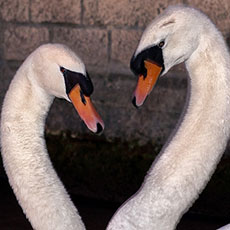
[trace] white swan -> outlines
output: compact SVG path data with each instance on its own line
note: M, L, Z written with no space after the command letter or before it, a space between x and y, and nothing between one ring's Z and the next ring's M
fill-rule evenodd
M89 97L93 90L93 86L90 79L86 73L85 67L82 61L69 49L63 45L55 44L47 44L41 46L30 55L21 66L14 77L6 94L3 105L1 119L1 137L2 155L5 169L14 192L24 212L31 223L33 228L39 230L49 229L50 230L69 230L74 229L81 230L85 229L84 225L78 213L64 187L53 168L49 158L43 136L45 119L50 106L55 96L72 102L80 115L90 130L94 132L98 132L102 131L104 124L100 117L96 112L90 101Z
M230 224L227 225L222 227L216 230L229 230L230 228Z
M222 35L205 15L194 9L182 6L178 6L169 8L152 22L144 32L131 62L131 68L139 77L138 84L134 94L133 104L138 107L143 103L156 81L157 76L165 74L171 67L184 61L190 77L190 87L187 110L175 134L163 149L158 158L153 164L146 177L141 189L120 208L110 222L107 228L109 230L119 230L123 229L136 230L171 230L175 228L181 217L193 203L207 183L215 169L225 149L230 134L230 56Z

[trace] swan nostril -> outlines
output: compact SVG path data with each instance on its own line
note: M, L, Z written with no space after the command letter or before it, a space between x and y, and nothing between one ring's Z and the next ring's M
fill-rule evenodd
M132 103L137 109L138 107L136 103L136 97L134 96L132 100Z
M97 123L97 129L96 134L100 134L103 130L103 128L101 124L99 123Z

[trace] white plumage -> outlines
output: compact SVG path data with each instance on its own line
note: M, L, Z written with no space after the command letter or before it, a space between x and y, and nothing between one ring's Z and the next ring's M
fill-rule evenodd
M5 97L2 110L1 123L1 135L2 155L5 169L14 192L24 212L31 223L34 229L41 230L47 229L52 230L69 230L74 229L81 230L85 229L84 225L75 207L53 168L48 155L44 139L44 129L45 119L50 106L55 96L70 101L65 91L65 85L63 76L60 70L60 66L85 74L85 67L81 60L70 50L64 46L56 44L48 44L40 47L30 55L20 67L12 81Z
M216 230L229 230L230 228L230 224L227 225Z
M165 43L162 50L165 69L163 75L173 66L184 61L189 75L189 86L188 106L184 116L175 134L165 146L162 150L159 157L155 161L150 169L140 190L132 197L119 209L110 222L107 228L109 230L151 230L155 229L160 230L174 230L181 217L192 205L209 180L215 169L224 151L229 138L230 128L230 59L228 49L222 36L211 21L202 13L194 9L182 6L169 7L165 12L156 18L145 30L135 53L136 56L149 47L156 46L162 41Z

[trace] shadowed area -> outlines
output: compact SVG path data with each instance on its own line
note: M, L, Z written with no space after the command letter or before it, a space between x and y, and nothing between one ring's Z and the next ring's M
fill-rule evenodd
M159 139L155 145L148 143L142 146L138 145L137 142L122 142L118 140L111 142L105 141L102 137L92 138L92 136L87 136L80 138L73 137L68 133L63 133L60 135L46 135L47 146L54 166L70 194L82 217L87 229L96 230L100 230L105 229L108 222L119 206L129 197L138 190L152 162L160 150L162 145ZM230 183L230 163L229 159L222 159L214 175L205 190L195 204L183 218L177 228L179 230L188 230L192 229L213 230L227 223L229 206L230 202L229 198L230 188L226 185ZM25 217L8 183L8 181L1 163L0 172L0 205L1 209L0 216L0 228L5 230L20 229L26 230L32 229Z

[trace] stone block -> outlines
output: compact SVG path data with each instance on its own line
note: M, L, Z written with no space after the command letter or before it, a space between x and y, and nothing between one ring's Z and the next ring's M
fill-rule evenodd
M90 132L81 120L77 112L74 108L72 104L64 100L59 99L55 99L55 100L48 114L46 128L53 133L55 133L59 134L63 131L69 130L70 132L75 134L90 133Z
M3 45L5 57L6 60L22 60L26 58L30 53L40 45L49 42L49 33L48 29L43 27L38 27L40 28L34 27L20 26L16 25L18 26L10 26L5 30L4 35L4 43Z
M146 0L142 1L134 0L131 2L128 0L119 1L109 0L105 1L101 0L96 1L90 0L84 0L84 8L83 23L86 25L91 25L118 26L139 27L144 28L159 14L166 8L171 5L181 4L185 4L196 8L201 10L211 18L212 20L225 35L229 34L229 24L230 16L229 12L230 8L230 1L226 0L222 1L220 5L219 0L212 0L214 1L205 0L201 2L200 0L170 0L156 1Z
M107 66L108 58L108 34L106 30L96 29L79 29L63 27L55 27L53 31L53 42L58 43L62 43L67 45L74 50L79 57L83 60L86 65L102 66L103 68Z
M111 41L111 59L116 62L118 62L125 66L125 67L129 68L129 64L132 56L137 46L142 33L142 31L130 30L119 30L114 29L116 30L112 30Z
M69 23L80 24L81 20L81 1L79 0L63 0L57 1L53 0L45 1L44 1L35 0L31 1L31 17L33 22L52 22Z
M92 0L84 0L83 3L83 7L84 11L83 16L83 24L90 25L94 25L101 24L100 19L98 16L98 1Z
M165 76L163 76L159 78L157 83L148 97L145 103L145 105L148 109L150 111L155 110L157 109L161 113L163 113L169 111L172 113L181 113L183 109L183 107L185 103L187 91L187 80L184 75L179 75L176 73L171 72Z
M183 2L182 0L168 0L158 1L146 0L142 1L136 0L131 1L129 0L118 1L110 0L105 1L103 0L98 0L98 2L91 0L85 0L84 3L84 10L85 8L83 20L84 24L88 24L91 25L96 24L118 26L123 26L134 27L132 26L144 27L158 14L165 8L170 5Z
M131 101L132 95L136 82L136 78L132 76L128 76L117 74L111 74L105 77L102 75L93 75L93 73L92 72L91 78L94 85L94 92L92 96L95 101L101 104L103 104L107 106L118 107L128 108L132 107Z
M9 22L7 21L12 21L25 22L29 20L29 0L10 0L6 1L2 0L0 2L0 12L2 19L3 20Z

